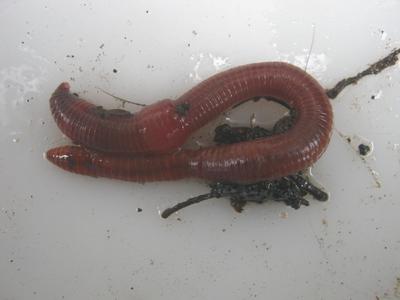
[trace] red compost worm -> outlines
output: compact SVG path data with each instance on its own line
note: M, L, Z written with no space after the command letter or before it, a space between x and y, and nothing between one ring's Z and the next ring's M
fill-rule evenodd
M50 100L51 111L60 129L75 142L85 147L69 146L52 149L47 152L47 158L57 165L69 171L92 176L101 176L141 182L147 181L170 180L188 177L195 177L218 181L247 182L277 178L295 173L313 164L324 152L330 140L333 119L331 106L324 90L315 79L299 68L289 64L280 62L267 62L241 66L219 73L200 83L176 100L164 100L148 106L135 114L104 110L71 94L67 83L62 83L53 94ZM185 150L179 149L191 133L204 125L232 106L252 98L262 96L275 98L294 110L295 116L293 126L285 132L271 137L229 145L209 147L197 150ZM102 151L89 150L84 147Z

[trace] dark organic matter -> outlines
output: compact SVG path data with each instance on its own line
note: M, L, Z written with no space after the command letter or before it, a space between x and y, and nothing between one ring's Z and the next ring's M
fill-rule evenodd
M328 97L332 99L336 98L342 90L348 86L353 84L357 84L360 79L368 75L381 73L385 69L389 67L394 65L398 60L398 56L400 53L400 49L395 49L388 55L376 62L372 64L368 68L354 76L346 78L340 81L332 88L326 91Z
M267 201L275 201L282 202L291 207L297 210L301 205L308 206L309 202L304 197L309 194L315 199L320 201L324 201L328 200L328 194L314 185L302 174L296 174L274 180L262 181L249 184L242 184L226 182L215 182L210 184L210 192L205 194L199 195L191 198L163 211L161 215L163 218L167 218L172 214L184 208L197 203L210 199L226 198L230 199L232 207L240 213L247 202L263 203ZM227 124L219 125L215 130L214 140L218 145L234 143L268 137L277 134L281 133L279 128L275 124L274 129L269 130L259 127L233 127ZM279 124L283 118L287 122L288 117L284 117L276 123Z

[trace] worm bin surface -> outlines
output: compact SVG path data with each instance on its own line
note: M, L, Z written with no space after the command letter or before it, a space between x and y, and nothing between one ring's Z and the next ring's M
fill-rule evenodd
M296 210L282 202L271 201L261 204L249 202L239 214L222 197L187 207L163 219L161 213L179 203L199 195L227 195L233 191L258 201L261 196L288 186L302 195L300 178L290 177L274 186L260 184L246 187L213 184L197 179L185 179L169 182L138 183L84 176L63 171L43 158L43 153L49 149L73 143L59 131L50 111L48 98L61 82L70 82L72 91L106 109L127 110L135 114L142 107L118 100L108 95L147 105L163 99L175 99L210 76L237 66L260 62L279 61L296 65L316 78L323 88L330 89L343 79L350 80L371 66L371 73L375 73L374 63L400 47L399 1L377 1L227 1L144 1L52 1L2 0L0 4L0 34L2 38L0 64L0 299L251 299L399 299L400 295L400 203L399 199L400 155L400 66L398 61L378 74L369 75L342 90L331 102L334 118L331 141L326 151L312 168L312 182L329 194L328 201L317 201L308 196L288 204L302 207ZM223 114L189 139L187 147L203 147L213 142L215 127L222 131L218 143L235 141L228 131L233 126L253 129L241 134L250 138L265 134L288 111L270 100L245 103ZM190 107L182 105L176 112L181 116L190 113ZM241 210L243 202L233 201L234 208Z

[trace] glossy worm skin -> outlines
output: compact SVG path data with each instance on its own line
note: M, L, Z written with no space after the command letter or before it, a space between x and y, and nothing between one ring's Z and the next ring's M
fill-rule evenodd
M145 108L137 114L99 114L95 106L70 94L68 84L64 83L57 88L50 100L51 110L60 129L74 141L84 146L103 151L99 153L82 147L70 146L53 149L47 152L47 158L57 165L69 171L92 176L101 176L141 182L148 181L171 180L189 177L196 177L215 181L250 182L277 178L295 173L313 164L324 152L330 140L333 119L331 106L324 90L315 79L302 70L290 64L278 62L268 62L240 66L215 75L196 86L176 100L163 100ZM288 131L271 137L229 145L210 147L197 150L178 150L190 134L234 105L246 100L260 96L271 97L280 101L295 110L295 119L293 125ZM129 155L120 152L134 153Z

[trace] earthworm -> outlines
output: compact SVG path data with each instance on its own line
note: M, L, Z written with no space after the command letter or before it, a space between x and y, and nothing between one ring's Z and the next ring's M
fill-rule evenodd
M119 110L108 111L98 107L69 93L69 85L63 82L53 94L50 100L50 104L53 115L60 129L75 142L83 146L67 146L47 151L47 158L57 165L69 171L92 176L101 176L141 182L148 181L171 180L189 177L195 177L215 181L248 182L278 178L298 172L313 164L324 152L330 140L333 119L331 106L324 90L315 79L299 68L289 64L280 62L267 62L241 66L219 73L200 83L176 100L163 100L151 105L134 114ZM271 98L290 108L294 113L293 125L285 132L269 137L233 144L209 147L196 150L180 149L189 135L234 105L256 97L264 97Z

